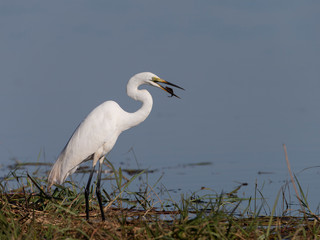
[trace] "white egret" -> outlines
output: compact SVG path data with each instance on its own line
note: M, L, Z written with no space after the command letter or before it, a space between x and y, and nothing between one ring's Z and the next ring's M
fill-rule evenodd
M102 163L106 154L111 151L116 142L118 137L122 132L139 124L145 120L151 112L153 101L151 94L145 89L138 89L139 86L145 84L157 87L169 93L173 96L178 97L171 88L161 86L159 83L167 84L184 90L184 89L176 85L166 81L160 78L154 74L149 72L143 72L135 75L130 79L127 85L127 95L135 100L142 102L142 107L137 111L133 113L125 112L115 101L107 101L96 107L81 123L74 132L53 166L48 177L48 189L55 183L62 184L68 176L74 173L81 163L89 160L93 160L93 168L90 174L85 191L86 207L86 218L89 219L89 190L95 166L99 160L99 167L97 181L96 193L101 213L102 220L105 220L102 204L100 187Z

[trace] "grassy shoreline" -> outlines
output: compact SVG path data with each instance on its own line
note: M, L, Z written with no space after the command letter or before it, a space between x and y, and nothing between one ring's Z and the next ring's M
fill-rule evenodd
M46 180L25 174L18 174L14 171L0 182L0 239L139 239L311 239L320 239L320 225L317 216L310 211L305 198L301 200L301 210L293 214L288 208L275 215L275 210L279 203L280 191L274 204L267 215L266 213L262 194L257 188L257 194L252 198L241 198L237 196L237 192L241 186L229 193L216 194L204 189L189 195L181 195L181 199L176 202L169 197L165 200L160 199L152 186L145 184L140 192L131 192L128 187L135 178L141 174L135 175L129 179L123 176L121 169L113 171L115 185L112 192L103 191L103 199L107 221L101 222L100 213L95 196L95 186L91 187L90 222L85 221L85 203L83 189L78 188L74 183L69 183L64 186L57 186L50 194L46 194ZM10 181L15 181L20 186L15 189L8 191L6 187ZM304 196L302 188L299 195ZM259 195L259 206L256 200Z

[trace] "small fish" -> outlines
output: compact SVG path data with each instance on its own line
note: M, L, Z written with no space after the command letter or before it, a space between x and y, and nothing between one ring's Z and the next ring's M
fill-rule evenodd
M166 91L172 95L167 97L173 97L174 96L178 98L179 98L174 92L172 88L166 86L165 89L168 90Z

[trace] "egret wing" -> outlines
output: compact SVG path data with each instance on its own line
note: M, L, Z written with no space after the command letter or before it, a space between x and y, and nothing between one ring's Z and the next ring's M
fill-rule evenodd
M60 161L61 167L61 178L65 179L68 175L73 173L81 163L92 158L95 153L99 152L101 156L107 154L113 146L119 134L117 130L116 119L119 105L112 101L107 101L96 107L84 120L76 129L61 153L57 161ZM106 148L110 140L112 145L110 149Z

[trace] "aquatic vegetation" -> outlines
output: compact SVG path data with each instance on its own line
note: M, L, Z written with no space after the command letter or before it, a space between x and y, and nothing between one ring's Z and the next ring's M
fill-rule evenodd
M275 211L280 202L287 202L284 192L286 188L280 188L273 206L268 206L261 191L256 184L255 196L248 198L242 198L237 195L241 185L229 193L216 193L212 190L204 188L188 195L182 194L179 201L172 200L169 191L164 190L166 197L160 195L157 183L150 185L143 177L144 171L137 171L135 175L131 175L131 171L125 173L121 168L116 169L111 165L110 177L113 183L112 192L103 191L102 195L106 221L101 222L99 206L95 194L94 184L90 191L92 198L90 202L90 222L86 221L84 189L70 181L64 186L57 186L50 194L46 192L47 183L45 177L37 177L24 172L12 171L0 183L0 239L63 239L67 238L80 239L203 239L232 239L285 238L289 239L300 238L320 238L320 225L317 216L308 209L308 203L302 188L299 188L302 207L300 211L291 212L288 205L279 212ZM130 190L130 185L137 182L141 185L138 192ZM13 189L8 187L13 181L18 186Z

